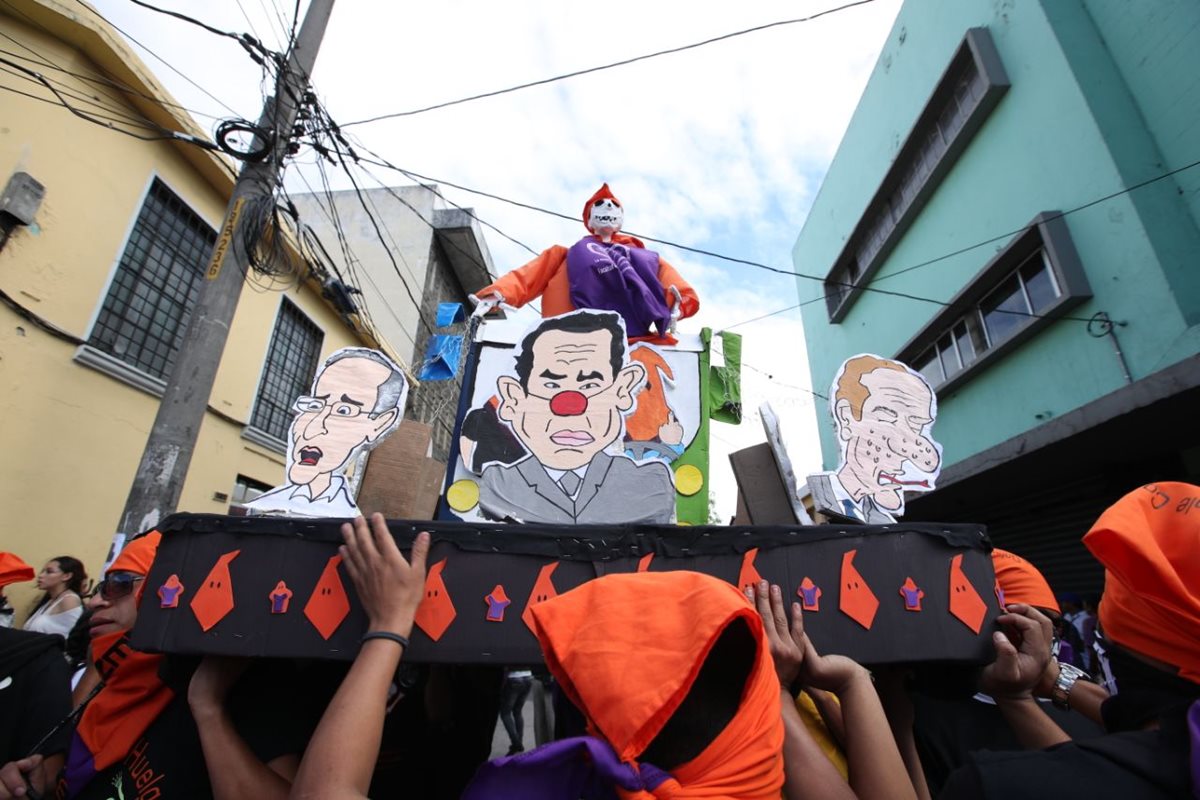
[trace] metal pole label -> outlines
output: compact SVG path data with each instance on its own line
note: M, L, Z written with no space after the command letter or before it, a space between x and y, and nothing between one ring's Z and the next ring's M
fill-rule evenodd
M211 260L206 273L206 279L210 281L214 280L219 276L225 256L233 237L245 200L245 195L236 199L230 211L214 248Z

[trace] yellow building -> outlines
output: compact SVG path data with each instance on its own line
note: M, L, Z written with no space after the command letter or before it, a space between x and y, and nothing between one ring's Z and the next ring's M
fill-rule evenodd
M103 563L158 407L159 398L233 185L234 164L204 149L176 141L143 141L76 116L62 103L145 136L151 132L136 121L208 138L172 100L115 31L81 3L46 0L6 0L0 7L3 59L0 90L0 187L21 172L45 188L30 225L0 211L0 344L0 550L11 550L37 568L57 554L79 557L93 576ZM179 504L182 511L223 513L246 492L281 482L290 405L307 385L320 358L341 346L380 343L352 317L343 317L322 298L319 283L294 279L267 289L250 281L243 291ZM32 583L7 590L21 622L34 596ZM40 72L52 88L18 67Z

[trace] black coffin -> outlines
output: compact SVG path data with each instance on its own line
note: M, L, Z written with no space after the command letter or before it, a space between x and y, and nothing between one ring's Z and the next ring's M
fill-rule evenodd
M800 584L821 588L816 610L805 612L805 626L820 652L841 653L867 664L930 661L984 662L992 657L990 638L999 609L988 539L981 526L919 523L882 526L733 527L480 525L466 523L392 520L389 527L406 556L416 532L428 529L434 538L428 563L439 578L428 581L426 602L437 612L413 629L411 650L404 657L410 662L529 664L541 661L539 646L522 617L529 603L604 575L636 571L695 570L737 584L756 574L783 587L786 595L798 601ZM332 561L341 540L338 521L177 514L160 525L163 538L147 583L132 642L139 649L162 653L345 659L354 657L367 622L345 570ZM495 598L498 585L510 601L499 620ZM292 594L285 604L277 588L281 580ZM840 606L858 610L859 622Z

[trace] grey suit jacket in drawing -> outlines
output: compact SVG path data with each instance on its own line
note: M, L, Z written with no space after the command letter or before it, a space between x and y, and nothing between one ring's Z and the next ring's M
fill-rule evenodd
M573 501L550 476L538 461L530 456L510 465L491 464L482 471L480 486L480 508L487 517L500 520L509 519L529 523L596 524L668 524L674 520L675 492L669 468L661 462L653 461L639 464L626 457L601 452L594 457L584 475L576 497Z
M879 506L868 496L855 503L851 500L852 508L847 508L832 483L838 479L835 474L823 473L809 476L807 480L808 488L812 496L815 510L829 516L834 516L873 525L894 524L897 520L891 513Z

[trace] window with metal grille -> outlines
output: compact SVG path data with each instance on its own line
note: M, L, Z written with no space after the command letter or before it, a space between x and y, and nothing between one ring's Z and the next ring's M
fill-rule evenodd
M291 301L283 298L270 345L251 420L251 426L277 439L287 440L293 405L298 397L308 392L315 374L323 337L321 329L308 319Z
M89 344L155 377L166 379L171 371L197 295L204 268L217 234L159 180L155 179L139 214L92 332Z

